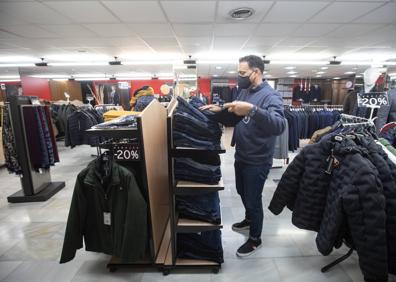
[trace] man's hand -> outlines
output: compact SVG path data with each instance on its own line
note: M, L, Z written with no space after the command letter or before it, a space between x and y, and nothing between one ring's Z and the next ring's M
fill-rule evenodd
M235 101L233 102L224 104L224 108L227 108L229 112L232 112L239 116L246 116L249 114L253 107L253 104L247 102L239 101Z
M222 110L222 108L216 105L212 104L210 105L206 105L199 108L201 111L208 110L212 111L213 112L221 112Z

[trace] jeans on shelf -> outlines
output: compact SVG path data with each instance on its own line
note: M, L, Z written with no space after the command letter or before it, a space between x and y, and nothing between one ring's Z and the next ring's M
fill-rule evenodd
M220 263L224 262L222 245L221 238L221 230L213 230L215 231L210 231L198 233L177 234L177 257L180 258L197 259L208 260Z
M180 218L184 218L200 220L214 224L220 224L221 222L220 201L219 197L218 192L211 192L209 193L191 196L176 196L176 205L178 213Z

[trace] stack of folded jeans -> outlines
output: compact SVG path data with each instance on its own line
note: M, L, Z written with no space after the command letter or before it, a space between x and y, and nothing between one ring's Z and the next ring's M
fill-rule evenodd
M173 116L173 139L175 147L187 147L211 150L220 149L220 140L222 133L221 129L218 123L212 120L198 109L188 103L182 98L178 96L178 106Z
M176 180L183 180L196 182L208 184L216 184L220 181L221 177L221 172L220 165L213 165L201 163L189 158L175 158L175 162L174 171Z
M218 192L211 192L200 195L186 196L185 195L176 197L176 207L180 218L184 218L203 221L208 222L214 224L220 224L221 222L220 202Z
M137 123L136 116L132 115L127 115L114 119L110 121L104 122L96 125L91 128L95 129L107 129L126 128L135 128L137 127Z
M208 260L220 263L224 263L223 255L223 251L221 239L221 230L213 230L215 231L210 231L198 233L177 234L177 257L180 258L195 259Z

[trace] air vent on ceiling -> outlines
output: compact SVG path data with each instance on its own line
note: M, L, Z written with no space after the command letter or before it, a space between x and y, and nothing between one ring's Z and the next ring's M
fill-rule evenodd
M195 69L198 67L195 65L189 65L188 64L187 69Z
M341 63L341 61L336 61L336 56L334 56L332 61L329 61L329 64L332 65L340 65Z
M113 76L108 79L110 80L116 80L116 78L117 77Z
M232 19L239 20L244 20L251 17L254 13L254 9L246 7L242 7L244 8L239 8L231 10L229 13Z

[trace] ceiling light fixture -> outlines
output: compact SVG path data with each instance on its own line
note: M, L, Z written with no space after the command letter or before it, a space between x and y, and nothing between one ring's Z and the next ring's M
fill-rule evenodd
M221 70L223 68L220 66L216 66L216 68L215 66L216 70Z
M30 75L30 76L35 78L52 79L66 79L70 76L66 74L38 74L36 75Z
M76 81L102 81L109 80L109 78L97 77L88 77L86 78L75 78Z
M105 66L109 64L108 62L63 62L59 63L48 63L48 66Z
M316 74L321 75L321 74L325 74L325 72L323 71L319 71L321 72L317 72Z
M321 75L316 75L315 77L319 78L323 76Z
M285 67L286 70L292 70L296 68L297 67L291 66Z
M342 79L339 77L335 77L332 79L337 80Z
M361 75L357 75L354 77L359 78L364 77Z
M33 67L36 65L33 63L12 63L8 64L8 63L6 64L0 64L0 68L7 67Z
M3 75L5 76L0 76L0 79L18 79L21 77L18 75Z
M327 70L329 68L327 67L321 67L322 70Z
M298 61L294 61L284 60L286 61L280 60L271 60L271 64L280 65L291 65L289 64L298 65L323 65L329 63L326 61L302 61L304 60Z
M242 8L237 8L230 11L229 14L232 19L237 20L245 20L252 16L255 12L254 9L247 7L240 7Z
M0 82L19 82L22 80L18 79L1 79L0 77Z
M294 71L290 71L288 72L287 73L287 74L291 74L292 75L293 74L297 74L299 72Z
M236 71L228 71L229 74L236 74ZM264 73L266 73L265 71Z
M355 74L356 73L352 71L348 71L348 72L343 73L349 75L351 74Z
M289 77L294 78L298 77L296 76L298 75L289 75Z

